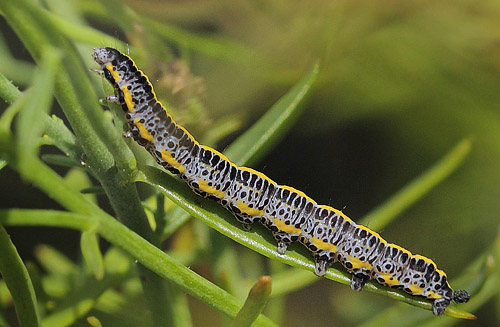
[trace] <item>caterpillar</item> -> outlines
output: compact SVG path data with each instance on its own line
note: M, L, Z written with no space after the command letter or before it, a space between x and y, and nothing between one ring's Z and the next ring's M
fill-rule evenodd
M269 229L276 240L278 253L283 255L289 245L298 241L311 252L315 260L315 275L322 277L334 262L339 262L352 276L350 287L359 292L369 280L374 280L383 285L402 290L411 295L423 297L432 300L434 315L442 315L451 301L458 303L468 302L470 295L464 290L453 291L447 280L447 276L431 259L411 252L395 244L389 243L371 229L355 223L342 212L327 205L319 205L304 193L289 186L279 185L262 173L247 167L239 167L217 150L201 144L183 127L177 124L159 101L147 76L139 69L131 58L115 49L107 47L94 48L93 58L102 67L96 72L112 83L116 95L107 96L107 100L119 104L123 109L129 128L128 135L147 150L159 164L185 181L195 193L218 202L235 216L248 231L250 224L259 222Z

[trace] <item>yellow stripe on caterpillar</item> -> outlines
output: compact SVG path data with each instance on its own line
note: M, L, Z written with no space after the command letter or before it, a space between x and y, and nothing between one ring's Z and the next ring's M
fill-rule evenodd
M186 169L185 168L183 165L178 162L172 157L171 153L166 150L161 150L161 153L160 151L163 160L164 160L169 164L174 167L182 173L184 173Z
M327 250L331 252L335 252L337 251L337 247L335 245L325 242L322 240L315 237L312 237L312 241L314 245L318 248L323 250Z
M263 215L263 211L258 209L259 208L252 208L246 203L241 201L237 201L237 206L239 210L243 213L247 214L251 216L261 216Z
M240 170L249 172L255 174L260 177L266 180L271 184L277 184L267 176L261 172L255 170L251 168L242 166L243 167L238 167Z
M143 138L151 142L155 141L153 136L140 121L142 119L136 119L135 124L137 127L142 138Z
M127 86L125 84L121 89L124 95L125 102L129 112L132 112L134 109L134 102L133 102L131 94Z
M384 280L385 284L389 286L393 286L400 285L400 282L389 273L379 273L379 274Z
M106 68L110 73L114 80L117 81L121 80L121 78L119 74L116 71L114 66L110 64L108 64L107 63Z
M424 289L416 285L413 284L409 286L410 291L415 295L422 294L423 290Z
M439 299L443 297L442 296L438 294L433 291L429 291L427 295L427 298L435 299Z
M298 195L302 196L308 200L308 201L314 203L312 204L316 204L316 202L308 196L305 193L290 186L284 185L279 186L283 189L293 192L297 193Z
M224 192L221 191L214 188L210 186L209 185L205 180L201 179L200 179L198 183L200 190L213 195L216 195L217 197L222 199L224 196Z
M281 231L292 234L300 234L301 232L302 231L294 226L287 225L284 221L283 221L278 218L274 218L273 221L278 229Z
M358 258L351 256L347 255L348 260L350 261L353 266L354 269L357 269L364 268L368 270L370 270L374 267L368 262L366 262L362 261Z
M236 165L230 161L227 157L220 152L210 147L205 145L201 145L201 149L202 148L211 152L217 155L222 159L226 161L233 166L236 167ZM188 135L190 135L189 133Z
M330 206L326 205L320 205L319 207L323 209L329 210L334 212L339 215L343 218L349 222L353 223L354 222L341 211Z

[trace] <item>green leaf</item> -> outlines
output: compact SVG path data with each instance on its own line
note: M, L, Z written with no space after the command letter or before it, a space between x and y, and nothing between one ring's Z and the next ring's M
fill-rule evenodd
M102 254L99 247L99 239L94 230L88 230L83 232L82 232L80 245L81 247L82 254L88 268L92 273L97 280L101 280L104 275L104 265L103 261Z
M209 281L190 270L144 239L104 212L96 212L89 216L85 216L64 212L48 210L29 210L12 209L8 210L0 210L0 223L19 226L24 225L52 226L72 228L83 231L93 227L105 239L127 252L147 268L159 276L168 280L201 301L215 308L230 317L235 317L241 306L240 302L233 296L224 291ZM255 322L255 326L276 326L273 322L261 314Z
M19 164L26 168L22 169L24 173L28 173L30 160L37 155L37 151L43 127L41 123L44 115L50 110L53 98L53 92L56 70L60 62L60 53L51 47L47 47L42 54L40 69L35 72L33 83L33 88L30 93L25 105L18 115L16 132L17 140L17 153L19 157Z
M243 306L233 321L231 325L233 327L251 327L253 323L258 316L262 311L267 303L272 289L271 278L268 276L261 276L259 279L251 289L247 298Z
M23 263L14 245L11 241L4 227L0 224L0 271L12 297L18 318L19 326L24 327L35 327L40 325L35 292L26 268Z
M15 102L16 99L20 96L21 92L18 88L1 73L0 74L0 97L5 100L5 102L11 105Z
M0 118L0 133L4 134L5 136L10 135L11 131L11 125L14 118L25 105L28 99L29 91L17 94L19 95L9 107L5 110Z

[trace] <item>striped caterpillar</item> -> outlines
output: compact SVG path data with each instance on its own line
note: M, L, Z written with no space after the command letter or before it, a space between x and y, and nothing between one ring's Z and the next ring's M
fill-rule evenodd
M322 277L334 262L340 262L352 276L350 287L359 292L368 280L373 279L383 285L402 290L409 294L433 300L433 313L441 316L452 300L457 303L468 302L470 295L464 290L452 290L443 271L439 270L431 259L411 252L397 245L387 242L375 232L364 226L358 225L340 211L328 206L318 204L304 193L289 186L279 185L262 173L246 167L239 167L222 154L208 146L200 145L186 129L176 123L158 100L148 77L139 70L131 58L112 48L95 48L93 59L102 67L96 72L111 82L115 89L115 95L108 96L107 100L121 105L130 129L128 135L147 149L159 164L185 181L194 192L206 198L214 199L231 212L246 230L253 222L260 222L271 231L278 244L277 251L283 255L289 245L298 241L311 251L315 260L315 274Z

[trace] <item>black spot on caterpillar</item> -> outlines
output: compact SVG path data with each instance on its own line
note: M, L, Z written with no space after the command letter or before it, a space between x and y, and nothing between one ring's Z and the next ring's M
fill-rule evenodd
M147 149L159 164L185 181L195 193L218 202L232 213L247 230L250 223L259 222L271 231L278 244L278 252L283 255L289 245L298 241L311 251L315 260L315 274L322 277L334 262L339 261L352 276L351 285L352 290L360 291L368 280L373 279L383 285L402 290L411 295L420 296L433 300L433 313L441 316L452 300L458 303L467 302L470 296L465 290L453 291L448 282L446 274L429 258L412 253L397 245L387 242L375 232L364 226L358 225L340 211L331 207L318 204L304 193L289 186L279 185L262 173L246 167L239 167L222 154L208 146L200 145L186 129L176 123L159 101L147 76L139 70L131 58L112 48L96 48L93 55L94 59L102 67L97 72L111 82L117 94L106 98L121 105L130 129L130 135L141 145Z

